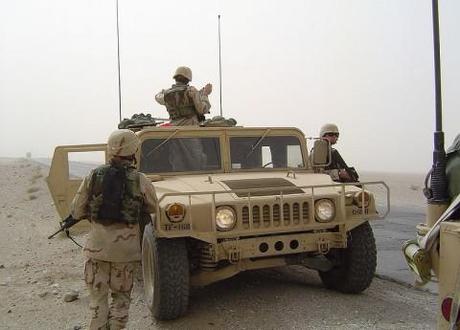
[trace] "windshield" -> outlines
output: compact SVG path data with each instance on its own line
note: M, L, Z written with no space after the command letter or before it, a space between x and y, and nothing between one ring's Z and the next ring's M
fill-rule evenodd
M179 172L202 171L213 171L221 169L221 156L219 138L214 137L208 138L172 138L168 139L162 138L145 140L141 146L140 170L145 173L158 173Z
M296 136L257 136L255 137L234 137L230 138L231 163L232 169L249 169L272 168L295 168L304 167L304 162L302 156L300 141Z

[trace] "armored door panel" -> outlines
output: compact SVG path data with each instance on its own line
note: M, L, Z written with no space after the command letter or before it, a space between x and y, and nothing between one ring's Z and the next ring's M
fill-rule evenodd
M83 177L87 175L91 169L107 162L106 144L90 144L86 145L61 146L56 147L51 164L49 174L47 178L47 183L57 210L63 220L69 213L70 205L82 181Z

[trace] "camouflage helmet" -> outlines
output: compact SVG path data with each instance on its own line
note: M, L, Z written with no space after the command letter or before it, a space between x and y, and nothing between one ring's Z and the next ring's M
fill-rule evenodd
M192 81L192 72L190 68L185 66L181 66L177 68L173 77L173 79L176 79L177 76L182 76L186 78L190 81Z
M139 146L140 141L137 135L132 131L128 129L120 129L115 131L109 136L107 145L107 149L109 158L116 156L129 156L135 154Z
M330 133L334 133L339 134L338 126L332 123L327 123L321 127L319 135L320 137L324 137L325 134Z

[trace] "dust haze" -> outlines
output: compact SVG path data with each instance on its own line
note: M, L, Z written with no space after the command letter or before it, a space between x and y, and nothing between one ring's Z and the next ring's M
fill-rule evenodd
M223 114L246 126L298 126L309 136L316 136L321 125L326 122L336 122L341 130L339 145L342 154L349 163L362 170L423 173L431 166L432 133L434 126L434 84L432 40L431 1L409 0L367 1L363 0L307 1L167 1L161 2L120 0L120 41L123 118L142 112L165 118L166 110L154 102L154 93L172 84L171 74L178 65L189 65L194 71L193 85L200 87L209 81L214 84L211 115L219 115L217 14L222 14ZM118 102L115 1L62 1L0 0L0 109L2 117L0 129L0 157L23 157L29 150L33 157L51 157L55 145L104 142L118 122ZM440 1L444 116L444 130L448 146L458 132L460 97L455 91L460 79L460 51L456 34L460 29L460 2L452 0Z

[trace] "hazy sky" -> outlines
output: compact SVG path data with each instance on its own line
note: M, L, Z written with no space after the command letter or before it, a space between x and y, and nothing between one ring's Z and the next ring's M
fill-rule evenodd
M190 65L194 74L193 84L199 88L209 81L214 84L211 115L219 115L217 14L221 14L223 65L223 115L236 118L243 126L298 126L309 136L315 136L324 122L336 122L342 132L338 147L349 164L363 170L410 172L425 172L431 165L434 118L434 93L431 0L407 0L193 1L135 1L119 0L123 118L141 112L164 118L167 110L153 101L154 93L172 84L172 74L178 65ZM103 142L118 123L118 104L115 1L89 0L70 1L58 0L0 0L0 156L24 156L28 150L35 157L51 157L55 145ZM447 147L460 129L460 49L458 38L460 27L460 2L456 0L440 0L444 117L443 125Z

